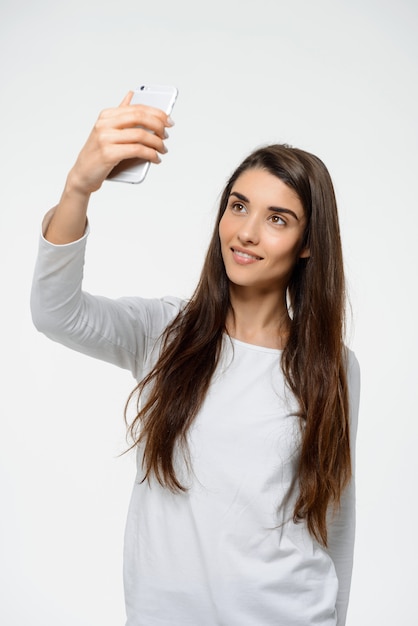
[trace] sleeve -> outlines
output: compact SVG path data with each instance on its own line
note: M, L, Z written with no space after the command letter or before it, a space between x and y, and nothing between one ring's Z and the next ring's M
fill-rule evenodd
M360 393L360 371L358 361L352 352L348 350L348 362L347 373L349 394L351 440L352 468L353 475L350 483L344 492L341 501L341 506L336 515L331 517L328 534L328 551L334 563L339 584L337 603L337 626L345 626L349 599L353 561L356 515L355 504L355 447L357 431Z
M35 327L51 339L82 353L108 362L129 370L138 381L144 376L147 360L166 326L177 314L181 307L181 300L177 298L147 299L137 297L114 299L91 295L82 290L83 269L88 230L82 239L65 245L53 245L41 236L31 292L31 307L32 317Z

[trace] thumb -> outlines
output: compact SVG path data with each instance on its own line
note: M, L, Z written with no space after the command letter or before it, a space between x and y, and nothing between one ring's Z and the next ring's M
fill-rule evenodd
M119 107L129 105L133 95L133 91L129 91L119 105Z

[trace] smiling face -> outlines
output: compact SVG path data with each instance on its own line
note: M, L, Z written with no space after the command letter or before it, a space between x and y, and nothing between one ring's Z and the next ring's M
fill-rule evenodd
M301 248L306 222L304 210L299 198L293 190L280 179L264 169L250 169L243 172L237 179L232 187L227 206L219 225L219 233L224 264L232 288L249 288L261 292L276 292L284 295L295 264L300 257L309 257L309 250Z

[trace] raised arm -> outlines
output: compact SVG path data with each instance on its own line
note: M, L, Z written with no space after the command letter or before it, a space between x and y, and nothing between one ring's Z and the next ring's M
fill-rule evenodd
M164 111L141 105L129 105L132 93L128 93L119 107L103 111L68 176L60 202L47 216L40 242L31 295L31 308L33 321L37 329L53 340L86 354L112 363L130 370L136 378L141 377L144 361L155 340L176 313L181 303L135 298L114 300L90 295L82 290L87 207L91 193L99 189L109 172L123 159L136 157L159 163L159 153L167 152L164 145L165 128L171 124Z
M129 158L141 158L154 163L160 163L159 155L166 152L164 141L166 130L171 124L170 118L161 110L142 105L129 105L133 94L130 91L118 107L104 110L100 115L87 141L68 175L63 193L59 203L55 208L44 235L47 240L56 245L71 243L81 238L85 230L87 211L90 195L99 189L109 173L120 161Z

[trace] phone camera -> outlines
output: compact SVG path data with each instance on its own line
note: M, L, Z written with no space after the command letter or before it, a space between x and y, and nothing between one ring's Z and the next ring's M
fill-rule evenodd
M142 91L146 88L145 87L143 84L140 88L141 92Z

